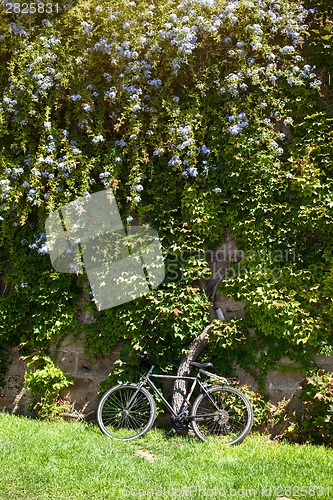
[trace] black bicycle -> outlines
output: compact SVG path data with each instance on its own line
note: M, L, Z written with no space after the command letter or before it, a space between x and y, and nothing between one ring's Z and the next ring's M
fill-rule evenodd
M250 432L253 422L253 412L251 404L247 397L239 390L227 385L227 380L204 369L214 366L211 363L203 363L191 362L192 367L199 368L196 377L164 375L153 373L154 365L141 378L137 384L119 384L109 389L103 396L98 405L97 417L99 426L102 432L111 437L122 440L130 440L140 437L150 430L156 417L156 405L151 393L144 387L149 386L159 397L171 414L175 429L182 428L186 425L191 425L197 437L203 441L232 445L240 443ZM181 409L177 414L154 383L151 378L173 379L192 381L192 385L185 398ZM190 400L197 383L200 387L200 393L191 406ZM202 381L202 375L209 378Z

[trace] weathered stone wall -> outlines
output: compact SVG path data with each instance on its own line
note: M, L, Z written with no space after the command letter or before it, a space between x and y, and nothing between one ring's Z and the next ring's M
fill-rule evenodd
M81 336L74 340L70 335L61 345L57 351L56 363L64 372L67 376L73 379L74 385L64 391L64 395L69 394L72 401L79 412L86 414L95 409L97 405L97 395L100 383L106 379L119 355L121 344L117 344L112 355L100 355L94 363L85 355ZM227 320L233 317L242 317L244 313L244 304L214 293L218 283L231 263L242 259L242 253L236 248L234 240L226 233L223 244L216 252L209 254L209 259L212 270L212 278L208 284L208 291L215 296L215 307L221 307ZM21 359L17 350L13 348L8 350L7 364L4 385L0 390L0 409L16 413L25 412L30 401L29 396L24 387L24 375L27 364ZM285 398L289 398L293 395L297 397L298 387L304 375L296 364L291 362L288 358L282 358L280 362L281 370L270 371L267 376L266 387L270 400L274 403ZM333 356L316 356L315 360L319 367L333 372ZM242 384L248 383L254 391L258 388L254 378L238 367L237 374ZM92 319L88 313L82 313L79 319L82 323L91 323ZM51 356L55 355L55 349L51 349Z
M69 335L62 344L57 349L57 353L55 357L55 364L62 369L66 376L72 379L74 384L62 392L62 396L67 397L74 403L75 408L79 413L86 414L94 410L97 404L97 395L100 383L107 378L113 366L113 364L119 357L119 353L121 346L121 342L116 345L112 355L100 355L94 363L84 352L82 336L74 339ZM24 374L27 367L25 361L21 359L19 352L16 348L8 349L7 356L7 370L4 381L4 385L0 390L0 409L14 413L25 413L31 400L28 392L24 386ZM53 358L55 354L55 347L50 352L50 356Z

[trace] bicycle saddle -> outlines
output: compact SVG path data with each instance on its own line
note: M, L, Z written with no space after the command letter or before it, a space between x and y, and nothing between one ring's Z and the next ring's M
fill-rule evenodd
M199 368L204 368L213 367L213 364L209 362L203 363L193 362L193 361L189 363L192 366Z

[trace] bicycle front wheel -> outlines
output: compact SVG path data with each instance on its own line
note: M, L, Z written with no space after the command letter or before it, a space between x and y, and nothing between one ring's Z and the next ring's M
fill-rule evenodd
M139 389L134 385L128 385L120 384L113 387L106 392L98 405L97 418L99 426L102 432L111 437L122 440L131 440L139 437L151 429L156 416L156 405L150 393L144 388Z
M207 394L203 393L194 401L192 412L192 427L197 437L204 441L213 442L219 444L233 445L241 442L249 433L252 427L253 421L253 412L251 404L247 397L243 393L238 390L228 386L221 386L212 388L207 390Z

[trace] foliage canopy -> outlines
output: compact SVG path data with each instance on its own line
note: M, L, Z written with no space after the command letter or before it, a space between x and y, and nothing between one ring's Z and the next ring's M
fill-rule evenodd
M133 220L156 228L163 243L167 273L165 283L145 297L102 313L93 312L96 320L86 331L86 343L92 353L109 352L117 339L123 338L133 350L153 349L166 368L177 362L190 341L208 322L209 299L197 284L210 273L203 254L219 244L225 227L229 229L246 256L223 286L224 293L247 302L246 317L229 326L231 341L225 344L222 325L209 354L219 360L222 350L224 363L236 359L241 364L258 363L264 368L287 352L294 357L311 349L330 352L332 340L332 180L331 97L327 79L333 58L324 58L333 36L327 1L315 7L292 1L227 0L103 1L91 0L68 8L60 1L61 11L49 14L6 14L1 18L0 197L0 269L11 286L9 294L0 299L1 318L0 341L4 346L22 342L45 348L50 339L81 328L76 324L77 301L83 280L73 275L62 275L52 270L45 247L44 221L49 213L80 196L112 186L125 225ZM249 327L257 329L257 345L247 332ZM256 361L258 346L269 354Z

